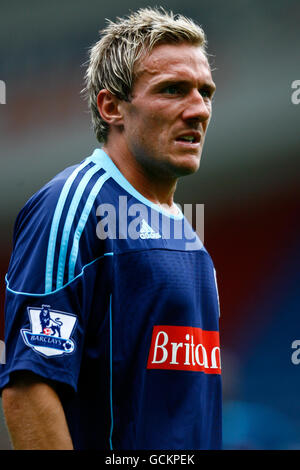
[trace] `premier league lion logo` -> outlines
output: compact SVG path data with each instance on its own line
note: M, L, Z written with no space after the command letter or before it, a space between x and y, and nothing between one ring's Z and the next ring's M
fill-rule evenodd
M51 309L50 305L42 305L42 308L31 307L27 307L28 314L31 326L30 330L26 329L21 329L21 333L25 344L35 351L47 357L56 356L60 356L66 354L71 354L75 349L75 343L71 337L77 322L76 316L72 314Z
M42 305L42 309L39 316L42 330L41 334L51 335L52 336L56 335L60 337L61 335L60 328L63 324L59 317L52 319L50 315L50 312L49 307L51 306L46 305Z

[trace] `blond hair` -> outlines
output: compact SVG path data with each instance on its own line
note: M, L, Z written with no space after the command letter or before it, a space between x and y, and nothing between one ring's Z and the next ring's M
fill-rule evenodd
M93 128L97 138L100 143L106 142L109 130L109 126L100 116L97 105L97 97L100 89L106 89L120 99L129 101L135 77L135 65L145 55L150 53L154 46L164 43L179 43L186 42L202 47L204 54L207 44L205 34L201 27L191 20L181 15L175 15L171 12L167 12L163 9L142 8L124 18L117 18L116 22L108 21L108 25L100 32L101 38L90 50L88 66L85 75L85 86L83 92L88 102L88 106L91 112Z

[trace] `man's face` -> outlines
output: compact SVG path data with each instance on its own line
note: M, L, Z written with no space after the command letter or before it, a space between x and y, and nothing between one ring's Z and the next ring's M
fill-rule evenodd
M123 136L126 145L131 155L143 168L155 177L167 177L175 178L198 171L206 132L211 116L212 98L215 88L208 62L200 47L184 43L176 45L170 44L159 45L137 65L135 82L133 87L130 102L122 102L123 113Z

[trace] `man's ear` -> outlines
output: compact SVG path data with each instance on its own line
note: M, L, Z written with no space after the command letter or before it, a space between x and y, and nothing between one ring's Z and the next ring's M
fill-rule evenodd
M103 120L107 122L110 125L115 125L120 126L123 122L123 116L120 105L120 100L116 96L106 89L101 89L97 97L97 105L99 113Z

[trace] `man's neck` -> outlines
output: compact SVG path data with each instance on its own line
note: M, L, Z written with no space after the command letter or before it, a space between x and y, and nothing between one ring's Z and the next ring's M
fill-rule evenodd
M141 194L147 199L163 208L165 210L175 215L178 213L178 209L173 199L177 183L177 179L173 178L159 178L146 171L126 149L115 148L113 144L104 144L103 149L111 159L130 184Z

